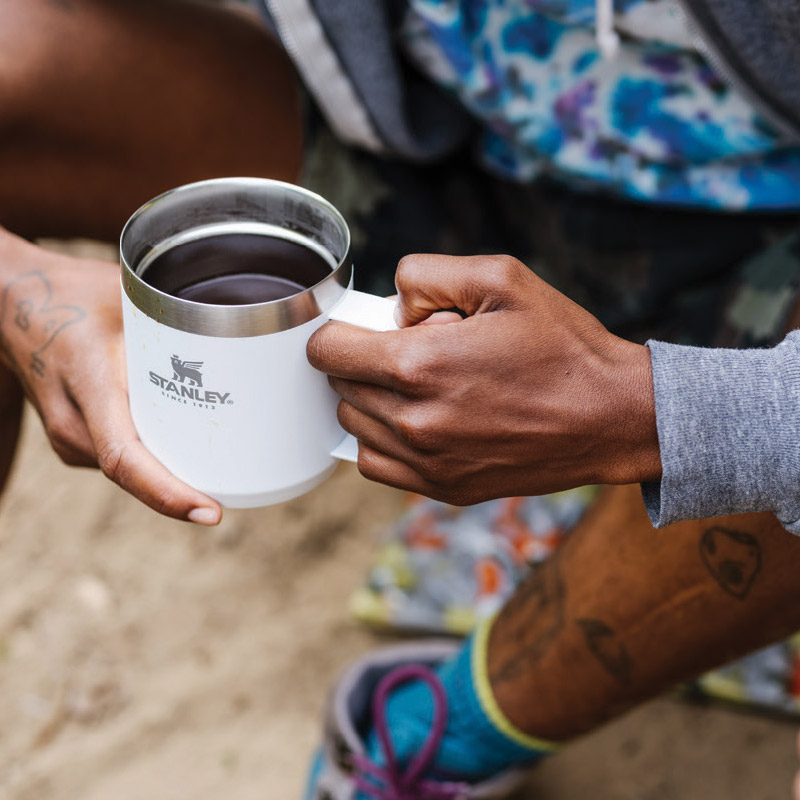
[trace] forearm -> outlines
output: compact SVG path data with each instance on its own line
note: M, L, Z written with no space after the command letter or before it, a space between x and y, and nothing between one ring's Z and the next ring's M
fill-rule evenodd
M800 629L800 606L796 596L800 561L800 540L785 531L771 514L752 514L680 523L659 534L652 530L634 486L610 489L561 548L559 555L535 571L523 584L492 626L488 655L489 680L501 710L521 729L543 739L565 740L585 732L670 687Z
M594 382L585 400L589 424L585 437L592 444L586 455L587 466L592 465L585 484L624 484L658 481L661 476L661 460L657 428L652 365L648 348L609 334L600 353L596 355L598 363L594 371Z

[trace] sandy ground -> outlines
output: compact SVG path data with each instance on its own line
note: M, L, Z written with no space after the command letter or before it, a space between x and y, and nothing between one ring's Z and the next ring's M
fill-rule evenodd
M364 481L351 466L344 466L324 485L304 498L263 510L228 513L219 529L208 530L159 518L92 471L68 469L50 452L37 418L30 413L12 484L0 508L0 800L299 800L308 757L317 739L319 713L330 678L350 659L380 641L348 618L347 599L368 565L376 533L391 520L401 500L397 492ZM787 797L795 765L793 725L714 708L699 708L663 698L570 747L534 773L527 800L776 800Z

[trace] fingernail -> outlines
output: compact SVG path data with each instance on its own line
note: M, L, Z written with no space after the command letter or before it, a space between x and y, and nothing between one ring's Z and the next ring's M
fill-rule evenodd
M205 507L198 507L191 510L188 514L188 519L195 523L210 526L219 523L220 515L216 509Z

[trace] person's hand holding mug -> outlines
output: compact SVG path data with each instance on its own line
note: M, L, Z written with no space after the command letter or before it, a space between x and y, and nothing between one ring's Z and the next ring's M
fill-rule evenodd
M330 375L330 384L342 397L338 412L341 425L359 439L359 470L368 478L455 504L470 504L501 496L536 495L592 483L628 483L659 479L661 471L649 350L612 335L590 314L537 277L525 265L508 256L451 257L438 255L413 255L401 260L397 273L399 331L379 334L341 323L326 324L310 339L307 352L312 365ZM441 313L441 309L458 308L465 317Z
M68 465L98 467L112 480L147 505L168 516L214 525L222 514L216 502L177 479L142 446L131 420L127 398L120 303L119 271L116 265L93 259L78 258L47 251L3 230L0 239L0 258L3 268L3 289L0 298L0 356L19 378L28 398L40 416L55 453Z

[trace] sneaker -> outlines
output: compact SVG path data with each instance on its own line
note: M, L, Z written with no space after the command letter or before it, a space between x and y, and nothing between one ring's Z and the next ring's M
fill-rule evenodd
M370 653L349 668L335 686L329 698L325 716L324 743L313 759L304 800L354 800L364 798L379 800L497 800L508 797L523 785L527 770L513 769L477 783L444 782L423 777L435 758L447 721L446 699L440 682L433 670L457 651L459 644L451 641L430 641L386 648ZM385 703L390 693L401 684L418 679L427 683L434 697L435 713L430 735L421 750L404 769L396 763L385 715ZM384 754L385 766L372 763L367 756L364 737L373 723Z

